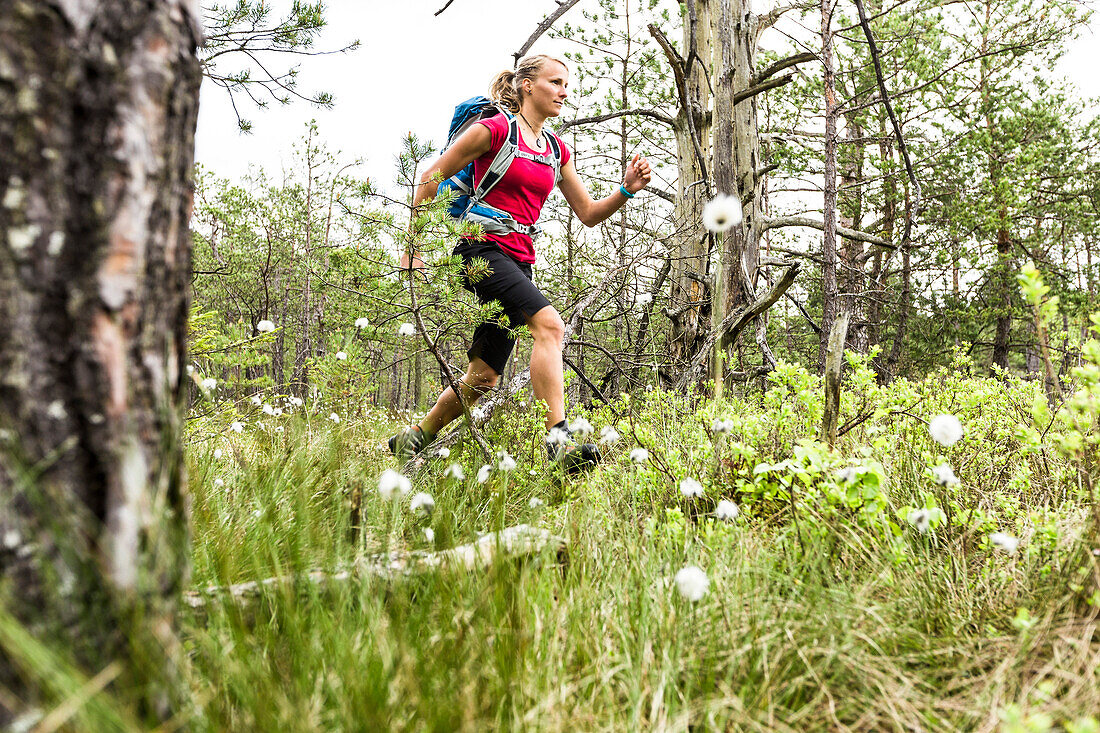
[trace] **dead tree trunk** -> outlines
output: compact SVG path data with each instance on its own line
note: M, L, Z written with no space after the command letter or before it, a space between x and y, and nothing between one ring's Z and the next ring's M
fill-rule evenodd
M838 311L837 256L837 162L839 105L836 94L835 73L833 63L833 33L831 26L833 3L828 0L821 0L821 26L823 79L825 102L824 179L822 267L822 315L818 362L819 370L824 371L829 335Z
M176 607L188 568L186 476L179 438L186 403L186 332L189 304L191 180L200 70L195 50L201 34L197 5L183 0L73 2L0 0L0 349L0 590L0 604L38 640L71 655L83 671L95 675L117 659L121 671L112 688L148 723L166 719L177 707L183 685L177 674ZM0 686L11 693L0 699L0 728L16 714L57 704L31 662L22 663L0 646Z

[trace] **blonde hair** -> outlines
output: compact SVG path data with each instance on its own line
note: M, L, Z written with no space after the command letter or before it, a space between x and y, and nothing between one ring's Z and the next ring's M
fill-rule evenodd
M525 57L521 59L514 70L501 71L492 82L489 89L489 97L511 112L516 113L520 110L523 96L521 92L523 80L536 80L547 62L555 62L560 64L568 70L567 64L560 59L542 54Z

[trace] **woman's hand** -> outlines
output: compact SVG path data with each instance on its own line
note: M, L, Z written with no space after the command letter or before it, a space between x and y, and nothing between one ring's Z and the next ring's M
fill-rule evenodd
M648 160L639 154L635 154L632 160L627 166L624 178L624 187L632 193L636 193L646 187L650 182L652 172Z

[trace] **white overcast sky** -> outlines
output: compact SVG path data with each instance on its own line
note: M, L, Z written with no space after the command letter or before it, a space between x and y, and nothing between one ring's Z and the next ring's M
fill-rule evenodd
M291 146L303 135L307 121L316 118L322 140L346 162L359 157L365 160L359 174L372 177L379 189L392 189L395 156L401 148L402 137L410 131L439 145L444 135L455 103L485 91L494 73L512 66L512 54L523 44L541 20L558 6L554 0L456 0L439 18L433 15L447 0L330 0L326 5L328 26L317 45L319 49L339 48L355 38L361 41L359 50L346 54L302 58L299 80L302 91L323 90L335 95L335 106L327 111L303 102L257 110L246 102L241 107L254 126L251 134L240 133L225 91L205 81L202 86L195 159L217 175L237 180L252 166L262 167L276 180L292 158ZM1074 42L1058 68L1089 97L1100 97L1100 13L1096 13L1091 26ZM554 41L545 34L530 52L560 55L576 47L566 41ZM579 19L581 3L558 22ZM278 11L290 5L286 0L269 3ZM1100 0L1090 0L1094 10Z

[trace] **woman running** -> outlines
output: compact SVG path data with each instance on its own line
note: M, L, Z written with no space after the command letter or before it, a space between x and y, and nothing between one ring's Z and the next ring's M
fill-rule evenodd
M519 132L518 153L502 178L484 197L484 203L512 216L518 231L534 226L556 182L551 158L553 142L561 152L560 180L557 184L570 207L584 225L592 227L607 219L650 182L651 170L647 159L637 154L628 165L620 188L602 200L593 200L579 177L569 148L545 126L546 119L559 116L568 93L569 72L563 61L543 55L522 58L514 71L501 72L490 87L489 97L517 116ZM475 256L488 262L491 274L465 286L483 303L498 301L512 328L526 322L534 341L530 362L531 385L536 398L547 404L547 449L551 460L562 461L567 473L592 467L601 459L595 444L576 444L568 430L564 406L563 353L564 323L559 313L531 280L535 253L531 236L525 231L503 233L484 233L480 239L460 239L454 251L467 267ZM439 180L446 180L474 161L474 181L480 181L509 135L509 120L503 113L476 123L460 136L423 175L413 199L414 208L436 196ZM459 380L465 401L470 404L496 386L516 342L509 331L492 319L476 327L468 354L470 361L466 374ZM442 428L463 414L462 404L452 388L446 388L420 424L406 429L389 439L390 452L406 461L430 444ZM401 268L424 269L424 264L416 251L402 255Z

